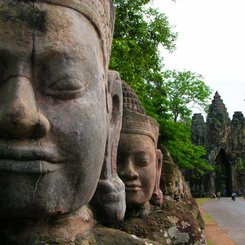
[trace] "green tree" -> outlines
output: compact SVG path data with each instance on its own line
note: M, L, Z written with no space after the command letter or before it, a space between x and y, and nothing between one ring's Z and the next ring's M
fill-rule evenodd
M185 124L181 122L165 121L161 126L161 131L162 135L159 137L160 141L164 141L166 146L168 149L174 161L180 168L185 169L191 169L196 171L200 174L204 174L206 170L209 171L213 169L210 165L208 165L204 159L206 152L204 148L200 146L196 146L192 144L191 139L191 135L190 124Z
M164 121L169 119L170 117L169 112L168 114L169 107L168 109L167 93L166 89L162 80L163 78L162 72L160 75L159 73L159 79L155 78L155 80L153 81L149 81L146 85L146 90L147 94L144 96L145 100L145 102L144 106L148 115L156 119L160 124Z
M189 71L184 71L182 72L174 70L168 70L163 73L164 81L165 81L164 85L167 92L167 98L170 112L172 116L173 121L177 122L178 119L186 120L186 119L190 118L192 111L193 107L199 106L198 107L205 110L210 102L211 89L204 83L202 75Z
M132 1L118 0L114 0L114 4L116 8L116 18L114 35L112 49L110 68L116 70L120 73L122 79L129 83L139 96L144 106L149 106L148 100L151 98L148 92L150 86L152 86L149 81L163 83L161 72L163 66L161 57L158 50L159 45L163 45L166 49L170 51L174 50L177 34L172 31L167 18L164 14L158 12L158 10L151 8L149 4L151 0L136 0ZM166 97L166 93L164 93L162 97Z
M160 45L171 52L175 49L175 42L178 35L173 32L166 16L149 6L150 0L135 0L131 1L119 0L113 0L116 7L116 19L110 68L118 71L123 79L135 90L147 112L147 114L155 118L160 123L160 135L159 142L165 144L168 148L175 162L182 168L196 169L201 173L208 167L202 158L205 153L203 148L192 145L190 138L190 128L185 124L178 122L169 121L169 116L174 117L170 109L172 105L171 94L171 88L164 85L174 79L182 85L187 84L187 81L193 81L189 76L195 73L187 72L182 75L184 79L180 79L181 76L169 76L176 74L169 71L163 72L163 63L158 49ZM191 84L186 88L191 98L199 98ZM182 119L190 116L189 111L184 113L182 108L182 113L177 115ZM194 76L198 80L198 76Z

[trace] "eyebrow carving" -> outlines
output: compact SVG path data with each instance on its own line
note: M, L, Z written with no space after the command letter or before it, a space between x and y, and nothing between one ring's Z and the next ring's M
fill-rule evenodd
M76 46L76 49L73 48L73 49L62 51L59 50L54 47L47 47L43 52L39 53L38 53L36 49L34 61L38 65L43 63L47 63L47 61L53 62L54 60L59 59L75 59L75 57L81 57L81 55L84 59L87 57L91 57L91 53L95 53L94 52L90 46L81 44ZM78 54L79 52L79 56Z

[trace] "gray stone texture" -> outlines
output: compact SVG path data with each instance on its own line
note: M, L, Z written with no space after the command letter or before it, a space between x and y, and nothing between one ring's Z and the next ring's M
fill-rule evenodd
M194 114L192 120L192 140L194 144L202 146L206 149L207 153L205 156L207 163L215 167L219 163L223 163L227 172L227 181L226 188L229 194L234 191L242 193L245 186L244 178L245 172L244 173L245 153L245 130L244 115L240 112L235 112L231 121L226 108L226 107L218 92L216 92L208 111L206 122L201 114ZM219 177L214 171L206 175L207 182L202 182L210 193L215 193L215 191L221 191L215 189L215 178Z

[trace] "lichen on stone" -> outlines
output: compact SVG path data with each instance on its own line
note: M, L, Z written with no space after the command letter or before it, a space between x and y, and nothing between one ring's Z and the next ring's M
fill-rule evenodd
M47 15L45 11L41 10L33 5L34 4L29 4L18 2L20 3L12 2L8 2L10 3L3 4L0 9L0 14L4 22L9 21L16 22L20 21L27 25L31 28L38 31L44 32L46 29L46 23Z

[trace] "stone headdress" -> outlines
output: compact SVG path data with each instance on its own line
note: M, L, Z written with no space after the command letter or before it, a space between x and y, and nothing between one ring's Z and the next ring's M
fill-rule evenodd
M146 115L145 110L141 104L138 97L134 91L132 89L126 82L122 81L123 97L123 111L122 128L121 132L124 133L133 133L146 135L151 137L156 145L157 145L158 136L159 130L159 124L152 118Z
M114 9L113 4L111 0L37 0L34 2L41 2L67 7L75 10L82 14L90 21L91 21L98 33L102 41L102 46L104 57L104 64L108 67L110 57L112 40L114 24Z

